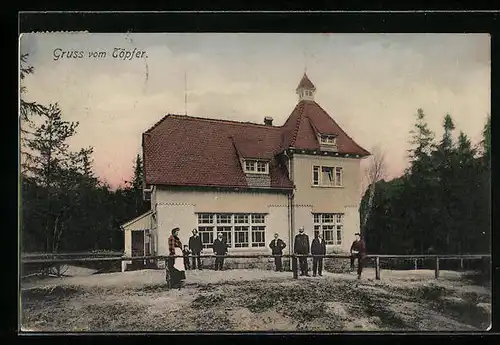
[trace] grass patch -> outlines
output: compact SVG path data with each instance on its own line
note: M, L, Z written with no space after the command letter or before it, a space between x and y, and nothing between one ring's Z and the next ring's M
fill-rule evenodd
M85 293L83 289L75 286L55 286L53 287L35 288L24 290L22 290L21 296L22 300L27 301L42 301L58 299L67 298Z
M204 294L196 297L191 303L191 308L196 309L204 309L213 308L218 306L224 301L223 297L219 294Z
M438 300L445 295L446 291L445 287L438 286L434 284L430 284L432 285L427 285L419 287L417 291L417 294L422 298L430 301L434 301Z

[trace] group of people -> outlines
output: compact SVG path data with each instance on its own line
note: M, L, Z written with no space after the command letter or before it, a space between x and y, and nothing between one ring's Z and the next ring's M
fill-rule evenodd
M188 245L183 246L178 236L180 229L175 227L171 232L171 235L168 240L169 250L169 255L173 257L168 262L168 270L171 288L180 288L183 280L186 280L185 271L198 268L199 270L203 270L202 262L200 257L203 246L201 238L198 233L197 229L192 230L193 235L189 239ZM219 256L226 255L228 250L227 244L223 239L222 233L218 233L217 237L213 243L212 247L215 255L217 255L215 262L215 270L223 270L224 258ZM189 259L191 254L191 263Z
M183 280L187 279L184 271L197 268L203 270L202 263L200 256L203 246L201 238L198 233L197 228L192 230L193 235L189 239L188 245L183 246L178 236L180 229L174 227L168 240L169 253L171 257L168 261L168 270L170 282L172 288L180 288ZM310 246L308 235L304 233L304 227L299 227L299 234L295 235L294 248L295 255L318 255L318 257L313 257L313 276L317 275L322 276L323 268L323 259L322 255L326 255L326 244L320 232L316 231ZM352 244L350 249L351 257L350 267L353 271L356 258L358 262L357 272L359 280L360 279L366 252L365 244L359 233L355 233L356 239ZM227 243L224 241L222 233L218 233L217 237L213 243L212 248L215 255L215 270L223 270L224 258L228 251ZM275 260L275 271L283 271L282 262L283 249L286 248L285 242L279 238L277 232L269 245ZM309 276L308 271L308 267L307 256L299 256L299 268L302 276Z
M309 245L309 239L308 235L304 233L304 227L299 227L299 234L295 235L294 248L294 253L298 255L318 255L318 257L313 257L313 276L317 275L322 276L323 266L323 257L320 255L326 255L326 245L321 233L318 231L315 232L315 236L310 246ZM357 278L360 279L363 267L363 265L366 253L366 247L360 233L355 234L356 239L352 244L350 250L350 266L351 270L354 270L354 265L357 258ZM301 276L309 276L308 271L308 267L307 256L299 256L299 267Z

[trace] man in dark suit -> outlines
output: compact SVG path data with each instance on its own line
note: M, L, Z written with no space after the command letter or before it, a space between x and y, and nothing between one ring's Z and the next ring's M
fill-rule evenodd
M316 230L314 239L312 240L311 249L311 254L314 255L325 255L326 253L326 244L318 230L317 232ZM313 257L313 276L317 276L316 275L317 272L319 276L322 276L323 261L323 257Z
M198 265L198 269L201 270L202 268L201 260L200 256L202 248L202 242L201 238L198 234L198 232L196 228L192 230L193 235L189 238L189 240L188 244L192 255L192 269L196 269L196 262Z
M219 231L217 239L214 241L213 246L213 252L217 255L226 255L227 251L228 251L226 242L223 239L223 235ZM215 270L223 270L224 257L216 257L215 262Z
M283 253L283 249L287 246L286 245L279 237L278 233L274 233L274 239L270 242L269 246L272 251L272 255L274 255L275 263L275 270L278 271L282 272L283 271L282 266L282 259L281 257Z
M294 253L299 254L308 255L310 246L309 244L309 240L308 236L304 232L304 228L303 226L299 228L299 234L295 235L294 248ZM308 272L308 268L307 257L299 257L299 264L301 272L300 276L309 276Z
M355 233L356 240L352 243L350 251L351 253L351 270L355 269L354 268L354 262L356 258L358 259L357 278L360 280L363 267L363 262L365 258L366 254L366 248L365 243L360 233Z

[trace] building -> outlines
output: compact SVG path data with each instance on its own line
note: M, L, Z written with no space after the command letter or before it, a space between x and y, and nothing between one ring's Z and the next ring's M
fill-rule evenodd
M314 99L316 89L305 73L297 87L298 103L282 127L273 125L271 117L265 117L264 124L260 124L177 115L167 115L143 134L142 142L146 188L144 193L151 201L151 211L123 226L125 234L125 256L131 255L134 248L142 246L133 244L135 238L138 243L148 247L145 252L160 255L168 255L168 238L173 227L180 227L180 240L186 244L193 228L197 228L202 238L206 252L211 253L211 245L218 232L222 232L230 248L228 253L269 253L268 245L276 231L287 244L286 253L292 248L294 236L301 225L312 239L314 230L322 230L329 252L344 252L349 250L355 233L359 231L360 175L360 160L370 154L349 137Z

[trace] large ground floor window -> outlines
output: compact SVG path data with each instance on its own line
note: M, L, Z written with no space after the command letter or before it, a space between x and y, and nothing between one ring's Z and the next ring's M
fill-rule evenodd
M314 227L314 231L321 231L326 244L329 245L341 245L343 236L343 226L344 214L338 213L314 213L313 215Z
M219 232L223 234L223 238L227 243L229 248L236 248L265 247L265 214L252 213L198 213L198 230L202 240L203 248L211 248L214 240Z

